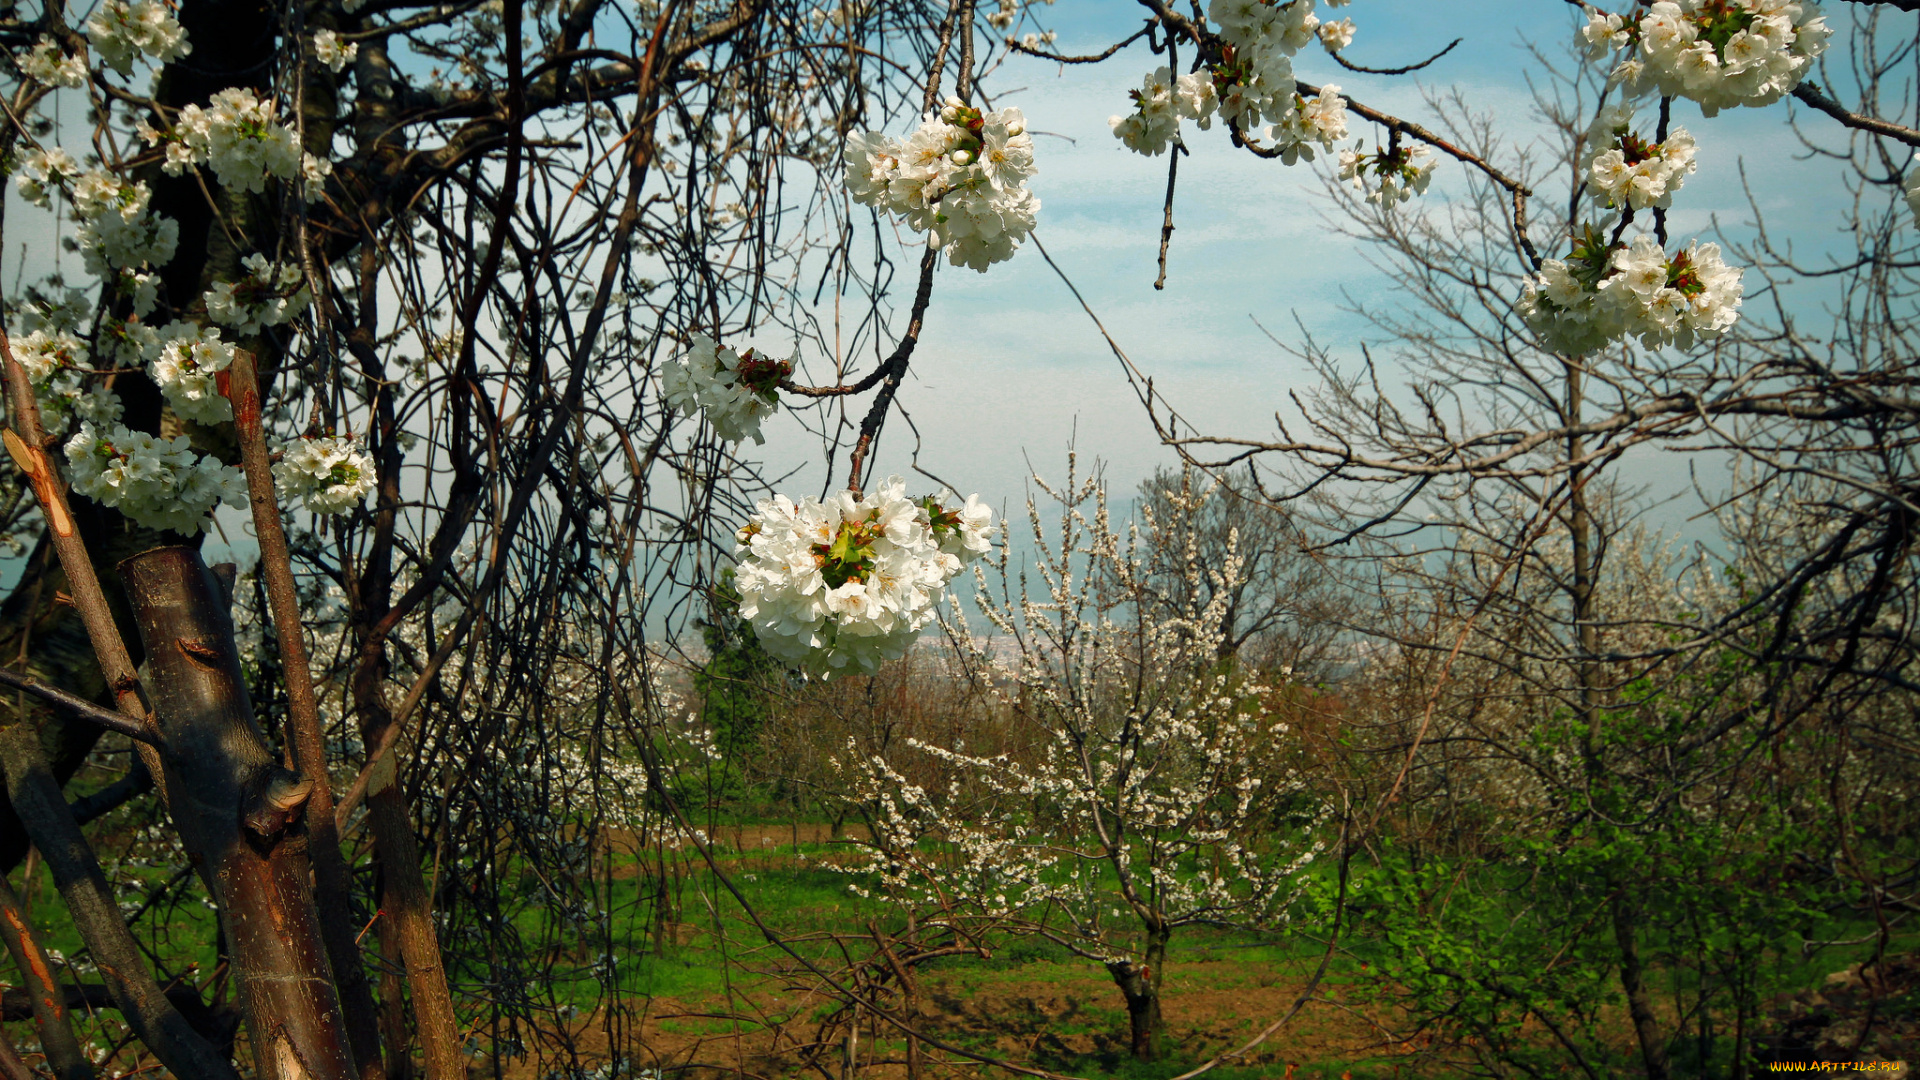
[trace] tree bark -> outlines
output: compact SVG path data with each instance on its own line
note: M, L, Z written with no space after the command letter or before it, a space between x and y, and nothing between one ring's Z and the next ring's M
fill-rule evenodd
M1644 979L1638 951L1633 915L1623 898L1616 897L1612 902L1612 914L1616 940L1620 953L1620 978L1649 1080L1669 1080L1669 1071L1665 1039L1661 1032Z
M332 974L346 1014L348 1031L361 1080L381 1080L384 1073L380 1060L380 1040L372 994L352 925L350 874L340 850L324 737L305 643L301 611L260 415L261 393L252 355L239 349L229 367L230 396L260 550L260 570L265 581L288 697L286 736L296 769L313 783L305 817L310 860L313 864L317 912Z
M1170 931L1157 927L1149 930L1144 962L1137 965L1127 959L1106 964L1125 1000L1129 1017L1131 1054L1140 1062L1157 1062L1161 1050L1160 1041L1164 1026L1159 993L1160 980Z
M157 726L166 744L165 762L174 818L188 850L209 872L234 960L240 999L258 1069L265 1080L357 1080L345 1024L313 908L305 834L298 821L312 783L278 766L253 717L234 645L230 620L217 583L193 548L158 548L123 562L120 569L148 657L148 682Z

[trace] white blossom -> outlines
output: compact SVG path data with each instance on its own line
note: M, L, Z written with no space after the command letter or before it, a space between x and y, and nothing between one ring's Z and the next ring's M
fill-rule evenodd
M151 191L144 181L129 183L105 171L95 170L74 181L69 192L75 211L82 221L75 238L89 272L105 279L120 270L135 270L163 265L173 257L180 232L177 221L150 211Z
M315 31L312 41L313 53L316 60L324 64L336 74L340 72L357 57L358 43L342 43L336 31L328 29Z
M1652 143L1632 131L1632 107L1613 107L1602 110L1589 132L1582 167L1589 189L1598 203L1608 207L1626 207L1637 210L1668 207L1687 176L1696 170L1696 143L1686 128L1673 128L1664 142Z
M304 198L309 202L319 201L324 195L326 182L333 170L333 163L328 159L309 153L303 154L301 170Z
M779 410L778 383L793 372L794 360L774 360L756 356L751 348L741 354L698 332L685 356L669 360L661 369L662 389L667 405L690 417L702 412L722 438L738 443L750 438L758 445L766 441L760 430L761 421Z
M991 264L1009 259L1034 226L1039 200L1023 185L1035 172L1033 145L1021 111L1013 107L985 113L950 97L937 116L926 118L910 138L900 142L878 132L850 133L844 151L848 192L856 202L890 210L917 231L927 232L953 265L965 265L984 272Z
M1551 350L1576 355L1591 352L1628 337L1638 339L1647 349L1672 345L1684 349L1727 332L1736 322L1743 297L1742 270L1724 264L1717 244L1692 243L1669 258L1652 236L1637 236L1630 245L1607 246L1591 230L1567 260L1546 260L1539 275L1528 281L1518 306L1521 316Z
M1920 218L1920 168L1910 167L1903 184L1904 195L1909 208L1916 216Z
M206 108L190 104L181 110L177 126L179 139L191 154L192 163L210 165L222 185L250 192L262 191L269 176L287 180L303 174L303 155L293 131L275 120L276 106L272 99L258 97L251 89L234 87L215 92ZM170 152L165 168L171 174L179 174L185 163Z
M304 275L296 265L271 262L264 254L254 253L241 261L248 273L236 282L219 281L203 296L208 318L243 335L257 334L264 327L283 325L303 312L311 300L311 293L302 283Z
M1322 22L1318 28L1318 34L1324 48L1330 53L1337 53L1349 46L1354 38L1356 28L1352 18L1346 18L1341 20Z
M246 506L247 495L242 471L195 453L186 435L167 439L128 429L116 422L110 426L87 423L65 444L69 478L75 491L117 510L140 525L191 535L212 527L209 512L222 502L237 508Z
M1427 191L1437 160L1425 146L1412 145L1393 150L1381 150L1370 154L1354 149L1343 150L1339 156L1339 177L1353 182L1365 195L1367 201L1387 208Z
M1345 101L1340 95L1338 85L1324 85L1314 98L1309 99L1297 93L1293 94L1291 107L1274 118L1272 137L1284 163L1290 165L1301 159L1312 161L1315 155L1314 144L1329 149L1348 134Z
M21 70L30 78L49 86L71 88L77 88L85 85L88 69L84 56L66 54L59 43L48 37L42 37L30 52L19 60Z
M112 423L121 415L121 404L117 396L103 386L88 383L89 359L87 345L66 330L38 329L26 335L9 338L9 346L34 390L43 428L50 436L64 435L73 419L97 423Z
M183 419L205 424L221 423L233 419L231 403L220 391L217 375L231 366L236 348L221 338L218 329L187 322L175 322L159 332L153 347L149 373L177 415Z
M1793 91L1826 48L1831 33L1818 4L1808 0L1662 0L1651 5L1632 30L1639 40L1639 66L1622 79L1634 94L1656 89L1659 94L1693 99L1709 117L1728 106L1765 106ZM1591 19L1585 34L1592 49L1598 29ZM1609 46L1618 39L1610 32Z
M1177 135L1181 119L1194 119L1202 129L1210 128L1213 114L1218 106L1211 71L1203 70L1174 78L1169 68L1163 66L1146 75L1141 89L1128 92L1135 103L1134 111L1124 116L1112 116L1108 122L1114 134L1131 150L1152 156L1162 153Z
M273 466L276 491L282 500L301 499L307 511L321 515L340 514L360 505L375 485L377 477L373 459L350 437L298 438L282 449L279 460Z
M923 628L934 620L947 583L965 562L991 547L991 513L973 496L959 508L948 508L939 496L915 502L905 496L904 482L894 475L864 495L844 490L822 502L808 497L796 504L784 495L761 501L737 537L735 585L741 597L739 610L769 654L819 677L854 671L873 673L886 661L903 655Z
M33 149L22 155L15 181L17 190L27 202L43 208L50 206L49 186L60 188L83 173L79 164L64 148L54 147L49 149Z
M130 75L134 56L143 54L162 64L189 54L192 48L186 34L162 0L101 0L86 24L86 30L93 47L107 64L122 75Z
M1621 15L1594 10L1589 12L1588 23L1581 31L1582 40L1590 59L1600 61L1612 52L1627 47L1634 38Z

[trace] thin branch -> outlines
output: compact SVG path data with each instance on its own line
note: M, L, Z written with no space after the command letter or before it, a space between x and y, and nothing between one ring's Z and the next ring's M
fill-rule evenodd
M1851 112L1834 99L1828 96L1811 80L1805 80L1794 89L1791 96L1840 122L1844 126L1888 137L1914 147L1920 147L1920 131L1874 117Z
M0 668L0 683L33 695L74 718L90 722L133 739L152 745L159 745L159 739L147 723L138 722L119 712L103 708L83 698L7 668Z
M1354 64L1348 61L1338 52L1331 53L1333 59L1342 67L1355 72L1389 76L1406 74L1420 70L1434 63L1446 55L1463 42L1464 38L1456 38L1449 44L1425 60L1412 64L1395 68L1375 68Z

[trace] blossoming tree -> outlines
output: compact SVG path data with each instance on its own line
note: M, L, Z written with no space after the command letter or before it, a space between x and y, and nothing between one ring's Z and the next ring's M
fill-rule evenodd
M1124 540L1112 527L1100 478L1079 478L1071 467L1063 487L1033 481L1050 496L1058 521L1044 520L1038 504L1028 503L1044 596L1019 595L1001 559L997 596L980 575L981 604L1012 650L996 649L993 638L955 635L961 669L1012 723L1034 732L1043 749L1033 762L918 741L884 754L851 744L844 756L848 797L863 805L871 827L855 885L914 911L922 931L955 933L981 923L1042 936L1105 968L1127 1005L1130 1050L1142 1062L1160 1057L1163 1026L1161 999L1169 944L1178 930L1197 925L1268 929L1283 925L1303 884L1300 872L1320 847L1310 835L1327 808L1293 776L1286 726L1268 705L1284 688L1260 684L1253 670L1222 659L1245 566L1231 533L1219 565L1202 565L1199 553L1211 490L1186 483L1161 494L1164 513ZM1171 604L1147 552L1178 550L1184 586ZM902 754L928 755L939 761L945 784L913 783Z

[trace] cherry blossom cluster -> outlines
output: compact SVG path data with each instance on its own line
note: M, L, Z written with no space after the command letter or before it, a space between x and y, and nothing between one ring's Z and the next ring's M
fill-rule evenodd
M966 563L989 551L994 530L990 509L973 496L955 507L949 493L917 501L908 499L902 479L894 475L865 495L846 489L822 502L809 497L796 504L784 495L761 501L737 538L739 610L769 654L821 678L852 671L872 673L889 660L903 655L923 628L933 621L948 582Z
M1034 226L1039 200L1023 185L1035 172L1033 145L1020 109L1010 107L986 113L950 97L936 116L927 118L905 142L872 131L849 134L845 147L846 182L851 197L861 204L884 208L901 217L913 230L927 232L953 263L981 271L1010 257Z
M794 361L757 357L751 347L743 353L719 345L712 337L695 333L692 346L684 356L668 361L661 370L661 380L667 406L689 417L702 413L722 438L738 443L750 438L758 445L766 442L760 430L761 422L779 408L778 385L794 371Z
M317 198L332 163L301 152L294 130L276 121L277 106L272 98L261 98L248 88L232 87L214 93L207 107L188 105L181 110L173 134L164 133L143 122L138 133L152 145L165 145L165 172L179 176L187 167L209 165L222 185L248 192L262 192L268 179L301 180L308 198Z
M1581 35L1596 60L1637 43L1638 54L1620 62L1612 77L1634 94L1657 90L1661 95L1693 99L1708 117L1729 106L1765 106L1792 92L1826 47L1831 33L1818 4L1808 0L1660 0L1635 19L1593 10Z
M1589 190L1602 206L1638 210L1670 207L1673 194L1681 188L1687 175L1695 171L1696 143L1686 128L1674 128L1663 142L1650 142L1632 130L1632 106L1624 105L1602 109L1587 138L1587 160L1582 164Z
M1725 264L1715 243L1693 243L1669 257L1651 236L1638 236L1628 245L1608 244L1590 227L1566 260L1545 260L1540 274L1528 281L1518 307L1523 318L1553 351L1576 355L1595 351L1620 338L1635 337L1648 349L1671 345L1684 349L1725 332L1735 323L1743 296L1742 270Z
M358 43L342 43L336 31L328 29L316 31L313 37L313 55L316 60L325 65L336 74L340 72L357 57Z
M15 178L16 188L23 199L33 205L44 208L51 206L51 191L64 189L84 172L79 164L64 148L54 147L50 149L37 148L26 152L21 156Z
M43 328L9 340L10 351L26 373L34 389L43 427L50 435L59 436L65 433L73 419L99 424L109 424L119 419L121 412L120 400L103 386L89 385L88 351L84 342L65 330Z
M134 57L143 54L160 64L188 55L193 50L186 33L163 0L101 0L85 24L88 38L105 63L123 76L131 74Z
M1128 92L1136 106L1132 112L1108 120L1113 133L1128 148L1148 156L1161 154L1178 135L1181 120L1193 120L1205 131L1216 112L1245 134L1256 134L1264 123L1272 125L1270 136L1285 163L1314 159L1314 143L1328 149L1347 134L1346 104L1337 86L1326 86L1310 99L1297 92L1290 58L1317 35L1330 52L1350 44L1354 25L1350 19L1324 24L1314 14L1315 0L1278 4L1255 0L1216 0L1209 11L1226 43L1220 63L1177 77L1164 65L1146 76L1141 89Z
M1437 159L1425 146L1411 145L1368 153L1355 149L1343 150L1339 156L1339 178L1353 182L1365 195L1367 201L1387 208L1427 191Z
M1202 71L1174 77L1168 67L1162 66L1145 76L1141 90L1128 91L1136 106L1134 111L1124 116L1112 116L1109 122L1114 135L1130 149L1149 156L1161 154L1176 137L1181 119L1194 119L1203 130L1210 128L1218 102L1210 72Z
M220 392L218 375L229 368L235 356L235 347L222 339L218 330L188 322L175 322L159 332L148 351L153 356L147 371L177 415L186 420L206 424L221 423L233 419L231 402Z
M85 85L88 69L82 56L67 54L53 38L42 37L30 52L19 59L21 70L28 77L45 85L57 87L76 88Z
M1320 21L1314 13L1315 0L1292 0L1288 3L1275 3L1270 0L1214 0L1207 11L1224 43L1222 59L1209 72L1219 103L1220 116L1244 132L1252 133L1264 122L1278 122L1291 107L1296 90L1291 56L1317 39Z
M1292 97L1291 107L1273 119L1271 137L1281 153L1281 161L1290 165L1301 159L1312 161L1315 156L1314 143L1327 150L1348 135L1345 99L1340 96L1338 85L1324 85L1316 96L1310 99L1296 93Z
M208 318L243 335L256 334L264 327L281 325L298 316L311 302L311 293L303 284L303 274L296 265L272 262L265 255L256 253L241 260L248 273L236 282L217 281L204 297Z
M241 470L195 452L188 437L161 438L114 423L109 426L84 423L64 448L73 490L119 512L140 525L191 535L211 527L210 512L222 502L237 508L247 505L245 480Z
M282 500L300 499L308 511L322 516L344 513L361 504L377 482L373 459L349 436L297 438L282 449L279 460L272 466L276 490Z
M128 182L107 172L97 170L86 174L73 183L68 194L76 214L82 222L75 236L88 272L102 278L113 277L118 270L136 270L163 265L171 259L178 245L179 227L175 220L150 210L151 191L145 181Z

